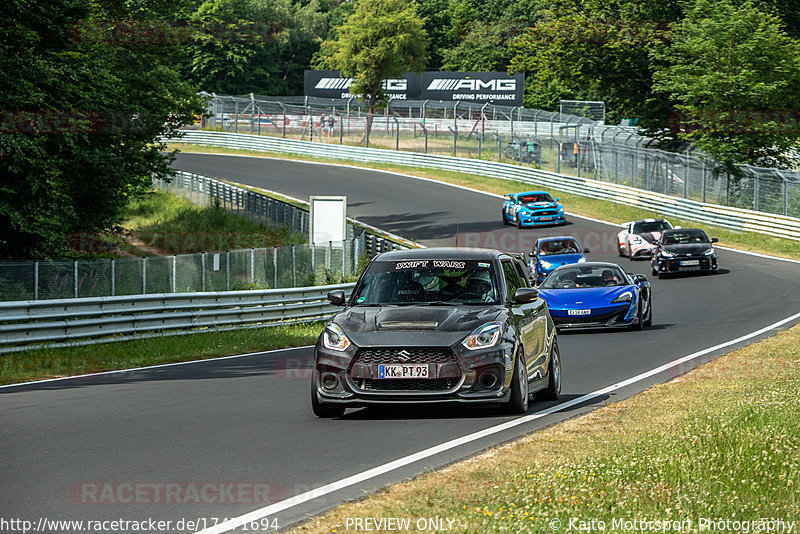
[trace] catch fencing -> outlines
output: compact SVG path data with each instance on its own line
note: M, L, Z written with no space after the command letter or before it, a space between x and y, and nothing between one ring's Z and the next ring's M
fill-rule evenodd
M385 251L416 246L416 244L357 221L349 220L347 241L338 242L255 248L160 256L51 262L45 261L0 261L0 301L38 300L173 293L242 290L250 288L293 288L352 278L357 274L359 258L365 254L370 257ZM294 232L308 233L308 210L238 186L212 178L177 170L172 181L154 180L155 187L183 196L200 205L217 205L229 212L269 226L287 226ZM176 250L220 237L216 235L190 234L148 235L150 242L158 242L160 248ZM227 242L231 236L223 236Z
M353 145L521 164L561 174L623 185L689 200L800 218L800 172L743 165L727 168L697 154L658 150L654 139L641 135L637 127L611 126L583 117L557 112L462 102L451 103L395 100L373 117L372 127L367 135L367 115L362 103L354 99L342 100L296 97L212 96L205 125L209 129L301 140L324 144ZM327 119L333 116L332 130Z

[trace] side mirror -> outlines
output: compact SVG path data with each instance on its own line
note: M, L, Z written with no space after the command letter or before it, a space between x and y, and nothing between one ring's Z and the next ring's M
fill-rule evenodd
M675 226L674 229L680 229L683 227L679 226Z
M636 283L642 282L646 282L647 280L646 276L642 274L636 274L634 275L633 276L633 281Z
M344 290L336 290L328 293L327 297L330 303L334 305L341 306L345 305L346 300Z
M584 253L588 253L591 251L587 248L583 250Z
M559 202L560 200L560 198L559 197L555 197L554 200L554 202Z
M711 243L716 243L720 240L717 238L711 238Z
M536 256L534 252L529 252L528 255L529 257L534 258Z
M515 293L514 298L514 302L519 304L523 304L528 303L535 301L538 297L539 293L538 289L532 288L518 288Z

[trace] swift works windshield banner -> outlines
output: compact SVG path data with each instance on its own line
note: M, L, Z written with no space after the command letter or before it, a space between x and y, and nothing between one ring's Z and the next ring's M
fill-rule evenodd
M455 102L460 101L514 106L523 105L524 74L517 74L510 76L504 72L428 72L418 73L405 73L402 78L384 80L384 89L391 98L397 100L428 100ZM343 77L339 71L317 71L305 70L305 95L315 97L341 99L350 98L349 88L353 82L353 78Z

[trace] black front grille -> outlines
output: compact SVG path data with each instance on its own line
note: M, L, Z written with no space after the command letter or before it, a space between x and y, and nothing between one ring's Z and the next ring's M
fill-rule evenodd
M371 391L446 391L455 387L460 380L456 378L441 378L439 379L366 379L358 381L358 385L362 390Z
M586 316L558 316L552 315L552 319L556 325L565 324L591 324L596 323L607 324L611 319L618 320L623 319L628 309L627 306L620 309L600 315Z
M687 256L685 257L680 257L676 259L667 261L667 265L668 271L682 271L705 270L711 269L711 260L707 257L700 258L696 257ZM699 260L699 265L691 266L681 266L679 262L687 260Z
M457 360L449 348L443 347L413 347L409 348L397 347L389 347L385 348L368 348L360 349L354 358L352 362L367 365L413 363L421 364L434 363L438 364L453 363L457 363Z
M554 210L543 210L539 211L535 211L534 214L536 216L548 216L557 215L558 212Z

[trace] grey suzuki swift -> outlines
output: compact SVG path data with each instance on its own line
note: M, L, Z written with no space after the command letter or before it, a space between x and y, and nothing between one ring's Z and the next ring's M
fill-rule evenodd
M345 307L327 323L316 344L311 391L312 410L318 417L340 417L346 408L383 404L422 403L472 403L501 405L507 413L526 413L530 395L542 400L557 400L561 392L561 365L555 327L545 303L530 285L527 269L521 256L485 249L430 248L387 252L376 256L368 266L348 299L342 290L328 293L329 302Z

